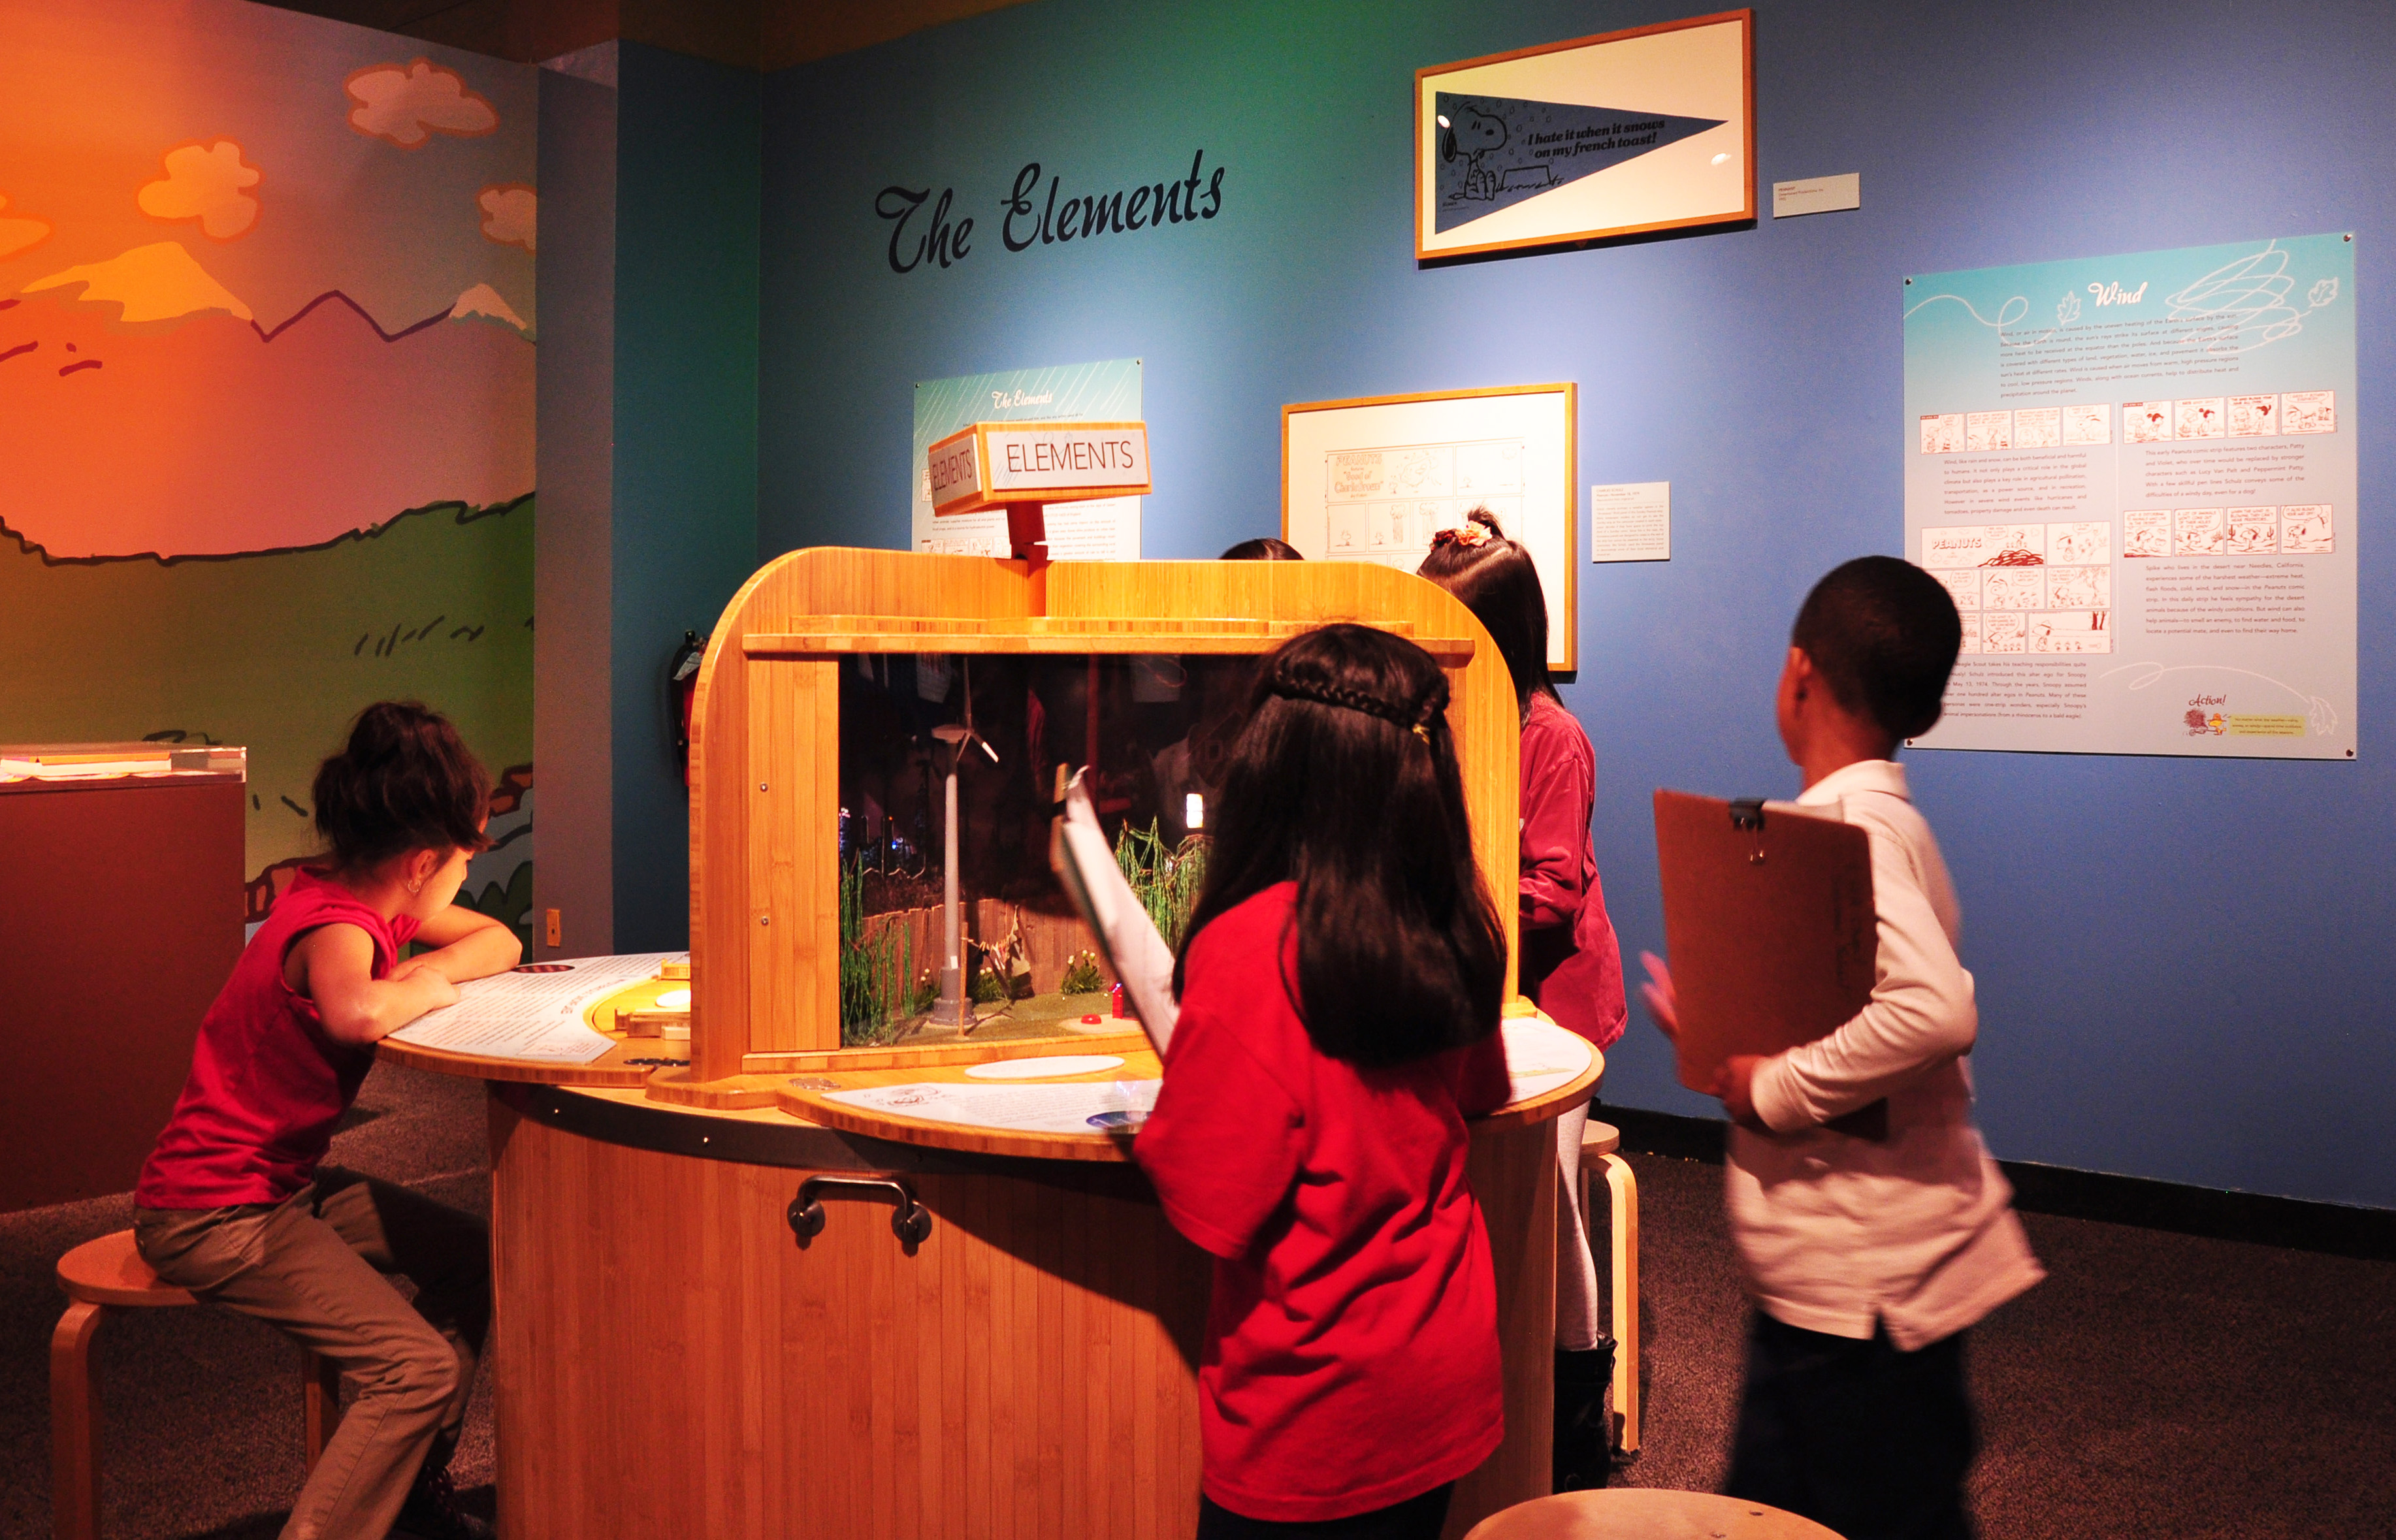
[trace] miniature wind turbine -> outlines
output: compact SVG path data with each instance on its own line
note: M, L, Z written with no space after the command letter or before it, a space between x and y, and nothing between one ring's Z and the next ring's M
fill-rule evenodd
M1000 760L993 747L972 728L970 660L964 661L964 723L936 725L933 737L952 749L945 781L945 843L943 893L944 948L939 993L929 1018L934 1025L969 1029L975 1024L963 973L959 871L959 765L968 744L978 745L994 764Z

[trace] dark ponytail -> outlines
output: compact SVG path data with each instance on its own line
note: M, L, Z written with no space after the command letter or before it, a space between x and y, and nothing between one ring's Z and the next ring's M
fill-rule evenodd
M1497 1028L1505 963L1503 931L1474 860L1458 763L1445 718L1450 690L1438 663L1410 642L1367 627L1336 623L1292 639L1261 662L1246 726L1233 750L1217 803L1206 884L1192 912L1174 981L1178 994L1191 942L1213 919L1280 881L1297 882L1298 1007L1313 1044L1326 1055L1368 1068L1402 1064L1481 1040Z
M1548 667L1549 616L1541 582L1528 548L1506 536L1494 514L1484 506L1470 511L1463 527L1440 530L1417 573L1450 591L1468 607L1487 630L1510 670L1517 694L1519 719L1526 723L1533 696L1542 694L1558 698Z
M355 720L344 750L323 762L313 782L314 822L337 870L361 876L395 856L418 849L481 851L490 843L482 831L492 788L486 773L448 720L419 703L383 701L368 707Z

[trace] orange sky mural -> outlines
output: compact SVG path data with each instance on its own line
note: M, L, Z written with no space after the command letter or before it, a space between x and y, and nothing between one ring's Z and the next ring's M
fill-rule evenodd
M320 542L439 499L486 505L524 496L532 485L533 71L235 0L0 0L0 523L52 556L220 554Z
M162 738L241 743L252 750L247 856L252 918L313 845L308 801L313 770L359 708L379 697L419 697L450 714L511 794L469 879L468 899L517 923L529 899L537 72L241 0L0 0L0 742Z

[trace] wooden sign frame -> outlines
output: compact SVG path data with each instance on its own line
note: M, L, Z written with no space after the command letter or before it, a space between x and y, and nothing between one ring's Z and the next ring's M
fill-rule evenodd
M1012 505L1058 503L1148 495L1152 491L1152 473L1137 481L1105 482L1066 486L1005 486L998 484L991 441L995 436L1049 433L1117 432L1138 437L1138 460L1143 467L1151 466L1146 423L1135 420L1098 421L1023 421L997 420L977 422L933 444L926 452L926 473L933 476L935 518L981 512ZM937 474L932 469L961 451L971 456L965 465L970 476L963 491L940 502Z

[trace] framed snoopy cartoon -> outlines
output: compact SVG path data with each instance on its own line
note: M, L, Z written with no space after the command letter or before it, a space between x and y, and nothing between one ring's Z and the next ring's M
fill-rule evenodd
M1753 127L1752 12L1741 9L1425 68L1416 73L1415 246L1418 261L1577 246L1633 234L1754 220L1757 211Z

